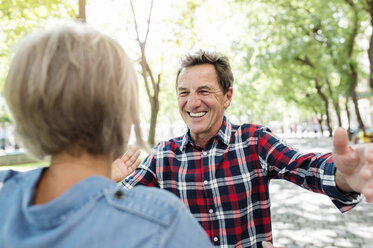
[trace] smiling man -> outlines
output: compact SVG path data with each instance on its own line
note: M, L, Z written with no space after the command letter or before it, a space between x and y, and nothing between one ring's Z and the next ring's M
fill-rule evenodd
M190 66L182 68L178 74L177 82L178 104L179 110L182 117L189 129L191 138L197 146L203 147L210 138L215 135L220 128L224 117L224 110L229 107L231 100L233 90L229 83L221 87L218 82L218 80L214 65L210 64L202 64L200 65ZM229 74L229 80L233 80L233 76Z
M269 129L261 125L251 124L234 125L224 115L225 109L229 107L233 93L233 77L228 59L219 53L202 51L187 55L183 58L177 74L176 84L179 111L189 130L184 135L158 144L153 151L136 170L134 174L122 182L124 187L129 188L139 184L163 188L177 195L184 203L202 226L216 247L262 247L262 241L272 241L269 190L269 182L273 179L284 179L309 190L329 196L334 205L344 212L350 209L358 203L369 178L361 176L365 165L373 166L373 146L362 146L354 149L347 146L348 140L346 132L340 128L335 132L333 153L323 154L302 154L274 136ZM122 168L122 178L130 173L137 165L124 156L121 160L116 161L116 167Z

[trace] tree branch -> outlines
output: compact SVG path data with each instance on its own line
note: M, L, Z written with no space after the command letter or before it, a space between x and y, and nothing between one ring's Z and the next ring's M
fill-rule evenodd
M138 29L137 20L134 8L132 1L133 0L130 0L131 11L133 15L134 22L136 35L137 35L137 40L140 45L142 42L140 40ZM140 46L141 48L141 45Z
M151 17L153 6L153 0L151 0L151 4L148 17L147 24L147 29L144 41L145 44L146 42L148 37L150 26Z
M134 6L132 0L130 0L131 11L133 15L134 25L135 25L136 39L139 45L141 53L141 56L140 63L142 67L142 76L144 80L146 91L151 105L154 106L158 95L158 91L159 91L156 84L151 70L146 58L145 51L147 38L149 33L150 27L151 15L153 7L153 0L151 2L148 19L147 22L147 28L146 35L143 42L140 39L139 31L138 29L137 18L135 12ZM150 83L151 83L154 91L152 95L152 93L150 87ZM149 84L148 76L149 78L150 76L150 82Z
M155 90L156 87L156 83L153 75L149 65L146 59L145 62L145 67L148 72L149 75L151 80L152 85Z
M348 55L349 59L351 58L354 47L355 41L356 35L357 37L358 29L358 25L359 27L358 20L358 12L354 3L350 0L345 0L346 3L352 7L354 14L354 18L353 22L354 24L352 34L351 34L348 46Z
M147 70L146 70L144 65L142 64L141 63L142 67L142 73L141 73L144 80L146 91L151 104L152 106L153 104L153 98L151 94L149 85L147 77Z
M304 58L300 58L299 55L295 60L300 62L313 68L314 68L314 64L311 62L307 56L303 59Z

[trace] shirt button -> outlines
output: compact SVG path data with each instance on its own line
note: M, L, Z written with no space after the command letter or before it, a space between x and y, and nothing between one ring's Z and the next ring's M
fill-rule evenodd
M213 209L209 209L209 213L212 213L210 214L214 213L214 210Z
M218 237L214 237L213 239L215 243L216 242L218 241Z
M203 152L203 155L206 156L207 154L207 152Z
M120 200L125 198L125 195L123 191L119 190L118 190L114 193L114 197L119 200Z
M206 179L204 182L205 186L206 185L209 183Z

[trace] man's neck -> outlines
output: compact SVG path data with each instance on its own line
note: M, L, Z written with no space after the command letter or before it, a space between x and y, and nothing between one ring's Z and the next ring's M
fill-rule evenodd
M209 140L218 133L221 127L221 125L216 129L207 133L203 133L199 134L193 133L189 130L190 137L194 144L200 147L205 148L206 145Z
M195 145L196 145L203 148L205 147L207 143L214 135L208 134L210 135L195 135L191 134L191 139Z

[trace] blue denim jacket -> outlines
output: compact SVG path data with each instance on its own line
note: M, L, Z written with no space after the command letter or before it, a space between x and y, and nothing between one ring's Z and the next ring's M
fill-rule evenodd
M170 247L174 248L193 247L212 247L211 243L201 227L177 197L170 193L159 189L139 186L131 190L126 190L119 187L113 182L105 178L96 176L88 178L78 183L57 198L45 204L39 205L30 205L33 199L35 188L43 169L38 169L24 173L11 171L0 172L0 247L66 247L70 248L77 247L107 247L111 248L120 247L158 247Z

